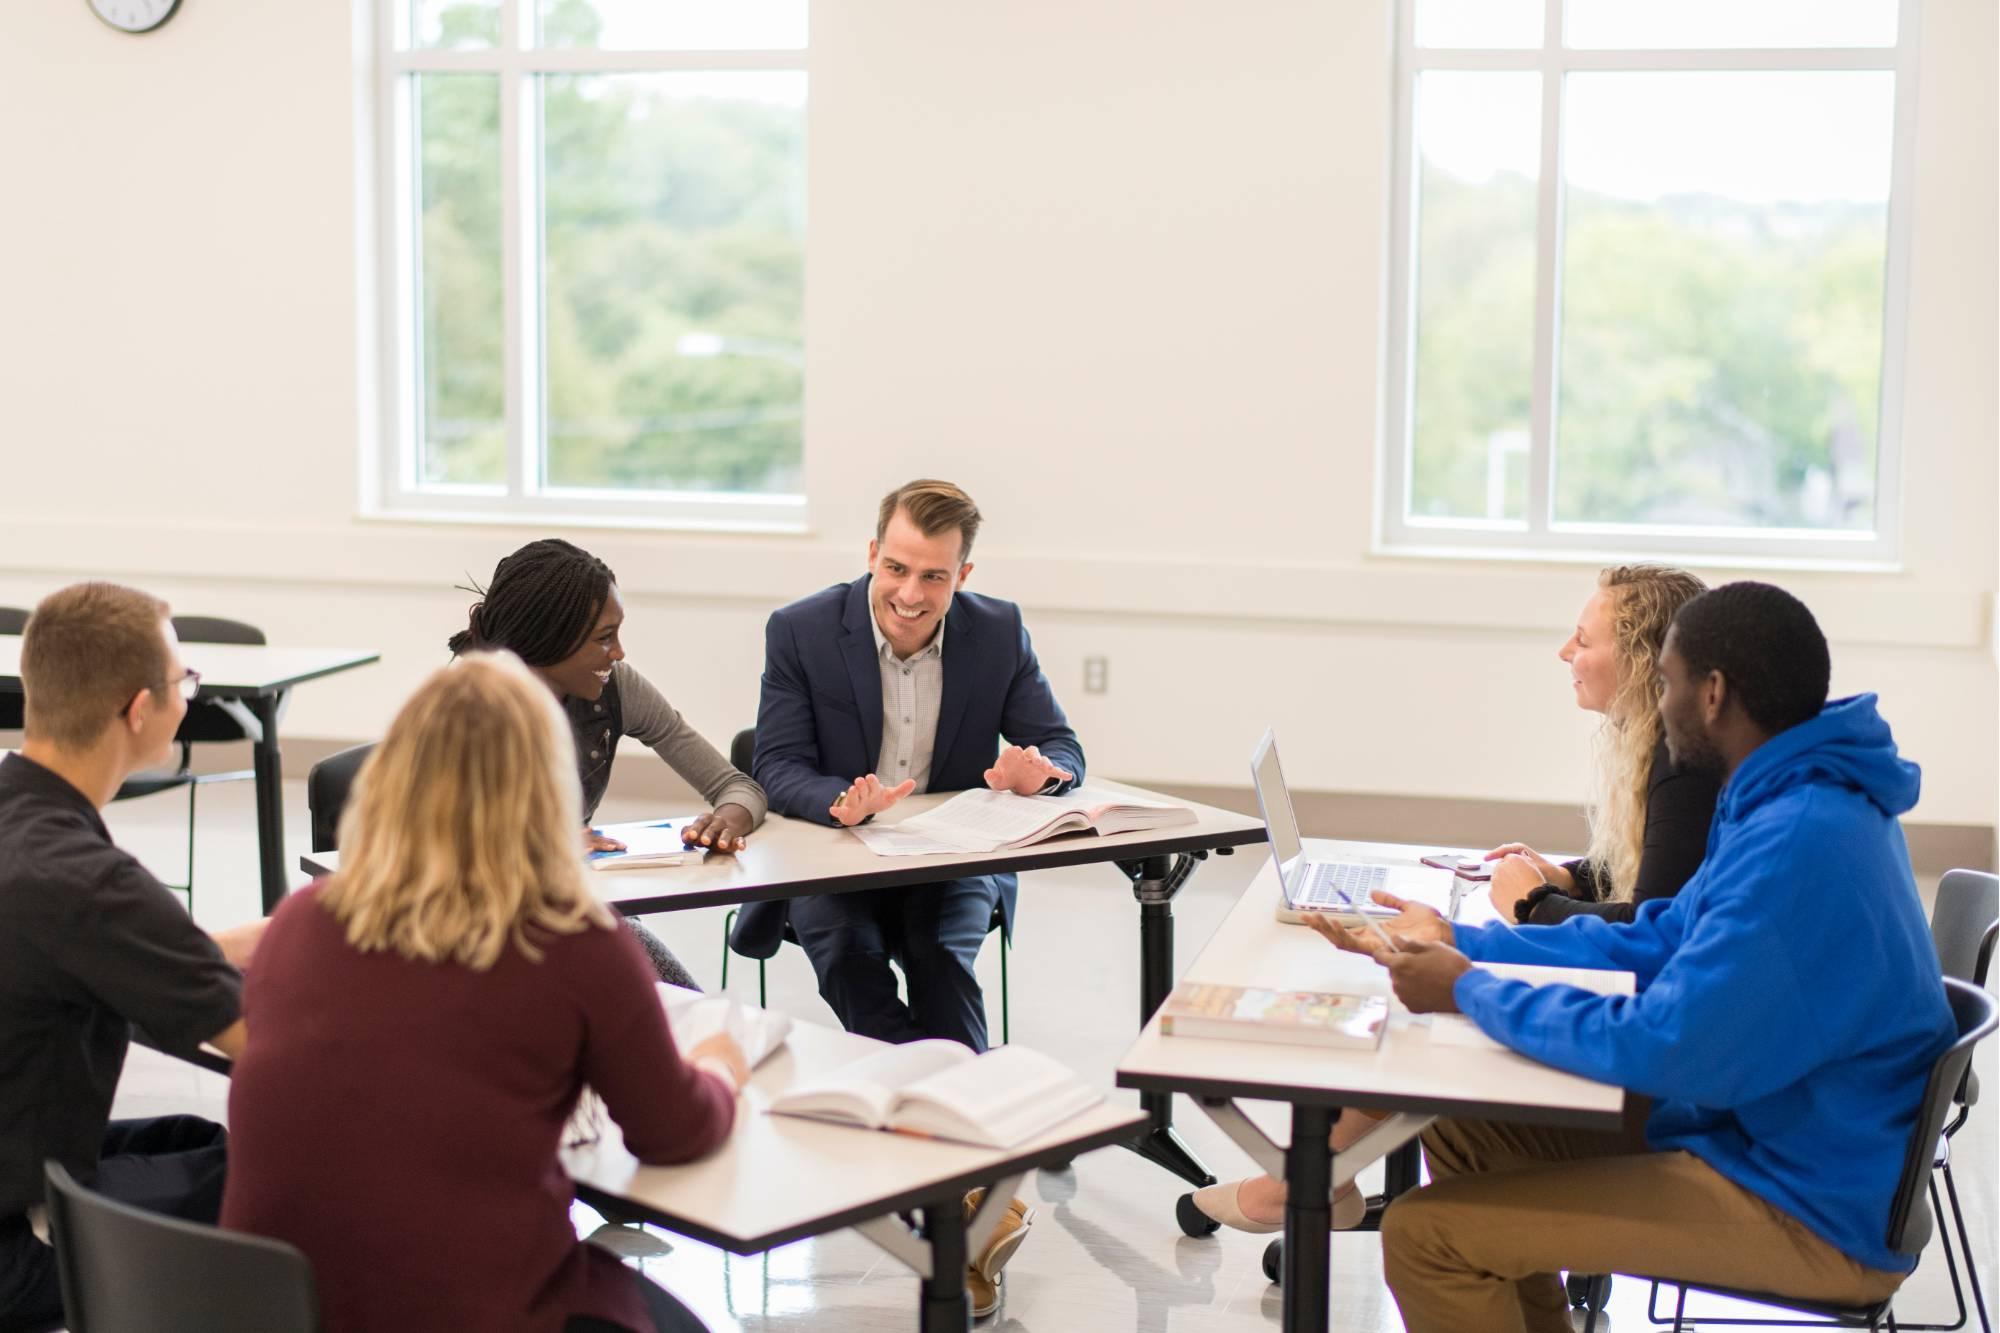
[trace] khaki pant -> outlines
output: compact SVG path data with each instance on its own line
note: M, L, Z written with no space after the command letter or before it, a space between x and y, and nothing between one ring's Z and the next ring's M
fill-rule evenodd
M1796 1220L1731 1182L1687 1152L1652 1152L1642 1136L1647 1103L1628 1097L1626 1125L1617 1132L1589 1132L1496 1122L1439 1120L1422 1137L1433 1184L1399 1199L1383 1217L1384 1269L1409 1333L1568 1333L1572 1328L1558 1269L1587 1273L1632 1272L1860 1305L1895 1291L1905 1275L1865 1267L1834 1248Z

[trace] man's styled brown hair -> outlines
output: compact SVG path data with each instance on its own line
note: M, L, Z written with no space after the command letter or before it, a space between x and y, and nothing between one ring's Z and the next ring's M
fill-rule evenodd
M21 651L20 673L25 697L25 735L67 749L88 749L140 689L164 689L168 655L161 624L169 615L168 603L139 590L106 582L87 582L65 588L40 601L26 625Z
M880 505L876 537L878 543L884 538L888 525L899 508L908 514L913 524L926 536L933 536L955 526L961 533L961 563L969 556L981 522L981 515L974 501L965 491L952 483L933 479L918 479L907 483L885 496Z

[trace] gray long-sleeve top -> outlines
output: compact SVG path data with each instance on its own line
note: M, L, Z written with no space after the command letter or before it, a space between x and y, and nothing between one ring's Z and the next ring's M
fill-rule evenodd
M615 662L611 679L599 699L564 698L563 707L571 725L576 746L585 820L592 818L606 791L618 740L627 735L650 747L713 807L734 802L749 811L755 828L763 823L770 803L760 785L736 768L681 716L655 686L627 662Z

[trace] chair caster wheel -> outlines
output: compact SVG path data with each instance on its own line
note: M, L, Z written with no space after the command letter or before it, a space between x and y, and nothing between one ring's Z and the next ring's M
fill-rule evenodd
M1262 1267L1267 1280L1275 1284L1280 1284L1282 1280L1283 1240L1279 1239L1270 1242L1264 1251L1262 1258Z
M1212 1235L1220 1229L1220 1223L1210 1218L1195 1205L1191 1192L1178 1197L1175 1210L1176 1220L1185 1235L1196 1238Z

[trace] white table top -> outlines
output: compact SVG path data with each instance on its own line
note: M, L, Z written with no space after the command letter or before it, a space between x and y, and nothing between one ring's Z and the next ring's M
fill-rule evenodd
M235 696L268 694L311 679L379 661L379 654L372 651L303 647L187 643L180 648L184 666L201 673L201 696ZM19 690L20 636L0 635L0 691Z
M1431 1048L1427 1018L1410 1014L1396 1002L1389 1030L1376 1051L1160 1035L1156 1015L1118 1065L1118 1086L1211 1095L1493 1117L1595 1128L1616 1128L1623 1108L1624 1090L1547 1067L1511 1051L1462 1046ZM1281 924L1273 916L1278 897L1276 872L1268 860L1183 978L1213 983L1367 994L1391 994L1385 971L1365 957L1338 951L1306 926ZM1309 840L1316 857L1414 860L1432 847ZM1475 924L1497 916L1483 893L1467 896L1460 920ZM1449 872L1438 871L1440 907L1449 891Z
M1106 1101L1080 1113L1061 1126L1014 1148L995 1149L767 1114L769 1103L797 1080L825 1073L883 1047L875 1040L795 1020L784 1049L760 1066L738 1103L736 1124L730 1140L714 1154L697 1162L671 1167L643 1167L625 1150L619 1131L606 1116L604 1137L592 1145L564 1150L562 1162L574 1181L660 1213L674 1230L738 1253L753 1253L986 1184L1036 1165L1132 1137L1146 1123L1144 1113Z
M878 856L845 830L775 815L750 837L747 849L736 855L709 854L678 866L656 869L594 872L591 878L601 898L628 913L667 911L797 896L807 885L826 890L836 881L840 890L932 883L955 876L1084 864L1203 848L1246 846L1245 854L1264 856L1265 828L1258 819L1125 785L1092 779L1090 786L1190 806L1198 815L1195 824L1102 837L1092 834L1067 835L1023 849L989 853L890 857ZM889 824L915 815L950 798L951 792L909 797L879 818ZM308 874L330 873L338 867L338 853L307 853L300 862Z

